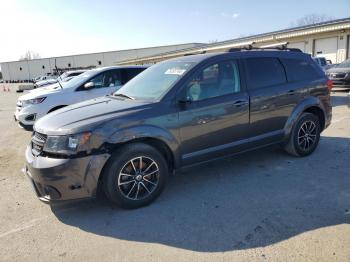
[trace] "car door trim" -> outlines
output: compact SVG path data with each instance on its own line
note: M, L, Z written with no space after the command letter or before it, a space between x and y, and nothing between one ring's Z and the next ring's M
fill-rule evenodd
M202 156L208 154L222 151L226 149L232 149L239 146L250 143L260 141L274 137L276 137L276 141L283 140L284 130L277 130L271 132L252 137L240 140L225 144L217 146L204 149L183 155L181 159L185 160L196 157ZM271 142L267 143L271 145Z

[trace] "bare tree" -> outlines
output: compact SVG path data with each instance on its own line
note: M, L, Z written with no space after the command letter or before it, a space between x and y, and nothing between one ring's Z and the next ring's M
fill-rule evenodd
M40 57L39 53L33 52L35 51L31 51L27 50L25 54L21 56L19 60L29 60L36 59L40 58Z
M332 20L334 20L334 17L328 16L324 14L308 14L310 15L306 15L296 20L296 21L291 23L292 28L293 27L298 26L312 25L315 24Z

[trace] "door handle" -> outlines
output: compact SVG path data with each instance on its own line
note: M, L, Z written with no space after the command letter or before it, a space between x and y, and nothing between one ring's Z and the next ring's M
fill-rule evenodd
M238 100L234 101L233 105L237 107L240 107L248 104L248 101L246 100Z

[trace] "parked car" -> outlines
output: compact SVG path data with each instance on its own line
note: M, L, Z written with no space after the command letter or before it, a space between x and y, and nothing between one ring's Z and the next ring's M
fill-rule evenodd
M64 82L68 81L73 78L71 77L77 76L87 71L85 70L77 70L73 71L69 71L65 72L58 77L39 81L34 84L34 89L54 84L58 82L59 81L64 81Z
M43 116L58 109L71 104L109 94L115 91L132 78L141 72L147 67L144 66L127 66L123 67L108 67L95 69L87 71L84 73L75 77L69 81L33 90L26 94L18 98L15 114L15 120L18 121L20 126L27 130L31 130L34 123Z
M96 196L99 187L104 191L109 200L124 208L135 208L149 204L160 194L166 183L168 174L183 167L274 144L280 144L292 155L303 157L311 154L317 147L321 133L331 123L331 112L330 95L331 83L322 71L307 54L290 51L233 51L226 53L187 56L159 63L149 68L129 82L112 95L75 104L56 111L42 118L36 122L31 142L26 150L26 172L33 184L40 200L51 202Z
M348 59L343 62L328 70L326 71L327 75L333 82L334 87L341 88L350 88L350 59Z
M58 77L55 75L45 75L41 76L38 76L32 79L33 83L35 84L37 82L51 79L55 79Z
M313 59L323 70L324 71L325 71L333 67L332 61L330 60L328 60L324 57L314 57Z

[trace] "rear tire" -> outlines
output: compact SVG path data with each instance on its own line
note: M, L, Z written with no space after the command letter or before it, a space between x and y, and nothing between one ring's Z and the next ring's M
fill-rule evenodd
M103 185L104 191L108 199L120 207L128 209L141 207L149 204L155 200L161 193L165 185L168 175L168 166L162 154L156 149L149 145L141 143L136 143L123 146L114 153L107 164L103 178Z
M317 116L311 113L303 113L296 124L293 128L288 142L284 148L288 153L295 156L302 157L307 156L313 153L319 143L321 128L320 122Z

